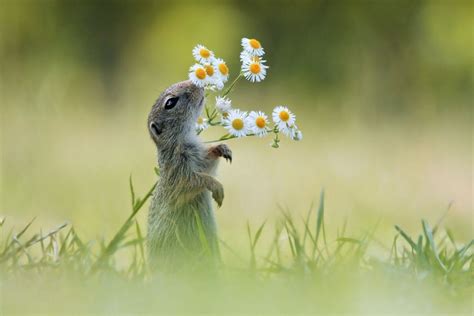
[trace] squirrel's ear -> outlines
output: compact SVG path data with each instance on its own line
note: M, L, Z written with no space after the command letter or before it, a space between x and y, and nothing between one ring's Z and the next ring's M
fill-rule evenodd
M163 129L161 125L156 123L152 121L149 127L152 134L156 137L157 137L162 133Z

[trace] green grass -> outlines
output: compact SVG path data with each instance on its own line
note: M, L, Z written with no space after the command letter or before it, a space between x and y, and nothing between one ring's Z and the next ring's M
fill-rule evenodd
M375 236L377 224L360 236L346 236L346 222L333 239L326 234L325 219L325 196L322 190L317 210L311 207L304 218L295 221L289 210L281 208L281 219L272 226L265 221L256 228L247 223L248 256L221 240L222 263L217 276L203 275L170 276L150 273L146 256L146 236L135 217L143 208L152 193L154 186L142 197L136 196L131 179L132 212L110 240L83 240L75 229L66 223L48 232L30 234L29 229L34 219L17 232L7 228L7 220L1 220L0 261L3 299L1 312L10 313L75 313L79 314L102 313L110 314L146 312L179 313L253 314L348 313L353 314L418 313L472 313L473 266L472 241L464 244L457 243L454 232L442 228L442 219L433 226L422 219L419 234L412 236L395 224L392 246L386 249L380 246ZM264 245L261 241L264 236L269 241Z

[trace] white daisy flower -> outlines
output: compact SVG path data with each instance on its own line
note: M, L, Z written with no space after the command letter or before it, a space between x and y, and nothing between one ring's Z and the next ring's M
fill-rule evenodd
M228 131L232 135L240 138L246 136L249 132L249 128L247 118L247 113L241 111L237 109L233 109L228 112L227 116L224 120L224 126Z
M251 61L244 62L242 65L242 71L246 79L252 82L259 82L265 79L267 66L262 63L264 62L259 61L255 61L249 60Z
M206 80L207 85L211 86L214 85L220 90L223 86L223 84L217 72L218 71L216 65L212 64L206 64L202 67L205 69L207 77Z
M288 129L292 128L294 126L296 119L295 115L286 107L284 106L279 106L275 107L272 113L272 117L279 130L283 132L287 135L285 132L290 132Z
M231 100L225 97L217 96L216 99L216 103L215 105L217 110L222 113L226 113L230 111L232 107Z
M221 78L222 86L228 80L229 76L229 69L224 60L220 58L217 58L214 62L215 68L216 66L216 71L217 75Z
M259 111L257 112L253 111L249 114L248 119L249 125L255 135L262 137L266 136L268 133L267 127L269 122L268 123L268 118L266 114L263 112Z
M192 53L196 61L202 63L211 63L214 59L214 53L203 45L196 45L192 51Z
M216 76L213 83L216 88L216 90L222 90L224 87L224 82L220 76Z
M209 126L208 122L207 124L207 119L202 117L203 116L199 116L195 125L196 130L197 132L201 132L208 128Z
M243 50L240 54L240 61L243 63L249 63L253 61L260 62L266 62L266 60L264 60L262 56L257 56L253 55L247 51Z
M302 133L301 133L296 125L292 125L290 126L286 126L279 128L280 133L281 132L287 137L293 140L301 140L302 138Z
M189 78L195 85L199 87L203 87L207 85L208 83L207 73L205 67L199 64L194 64L196 65L191 66L189 70Z
M255 56L262 56L264 53L263 47L262 47L260 42L258 40L254 39L242 38L241 43L242 46L244 50L250 53Z
M295 129L294 134L292 138L293 138L293 140L297 141L301 141L303 139L303 135L301 131L297 129Z

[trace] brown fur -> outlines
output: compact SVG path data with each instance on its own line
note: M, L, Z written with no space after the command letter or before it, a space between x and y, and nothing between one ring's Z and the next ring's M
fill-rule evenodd
M197 136L195 130L195 123L204 106L204 91L187 80L173 85L164 91L153 106L148 119L148 126L151 136L157 147L160 176L149 210L148 227L149 254L153 266L175 270L187 266L195 267L204 262L207 267L210 261L215 262L218 255L218 243L215 217L212 209L211 196L221 206L224 196L223 186L214 178L219 156L231 161L232 154L229 148L223 144L206 148ZM179 97L174 107L166 110L165 105L168 99Z

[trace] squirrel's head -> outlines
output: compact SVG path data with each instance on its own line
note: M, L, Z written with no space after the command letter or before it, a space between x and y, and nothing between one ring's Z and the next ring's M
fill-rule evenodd
M148 118L148 129L153 140L158 147L184 140L187 135L195 132L195 124L202 110L204 103L204 89L195 85L190 81L184 81L175 84L166 89L159 97L152 108Z

